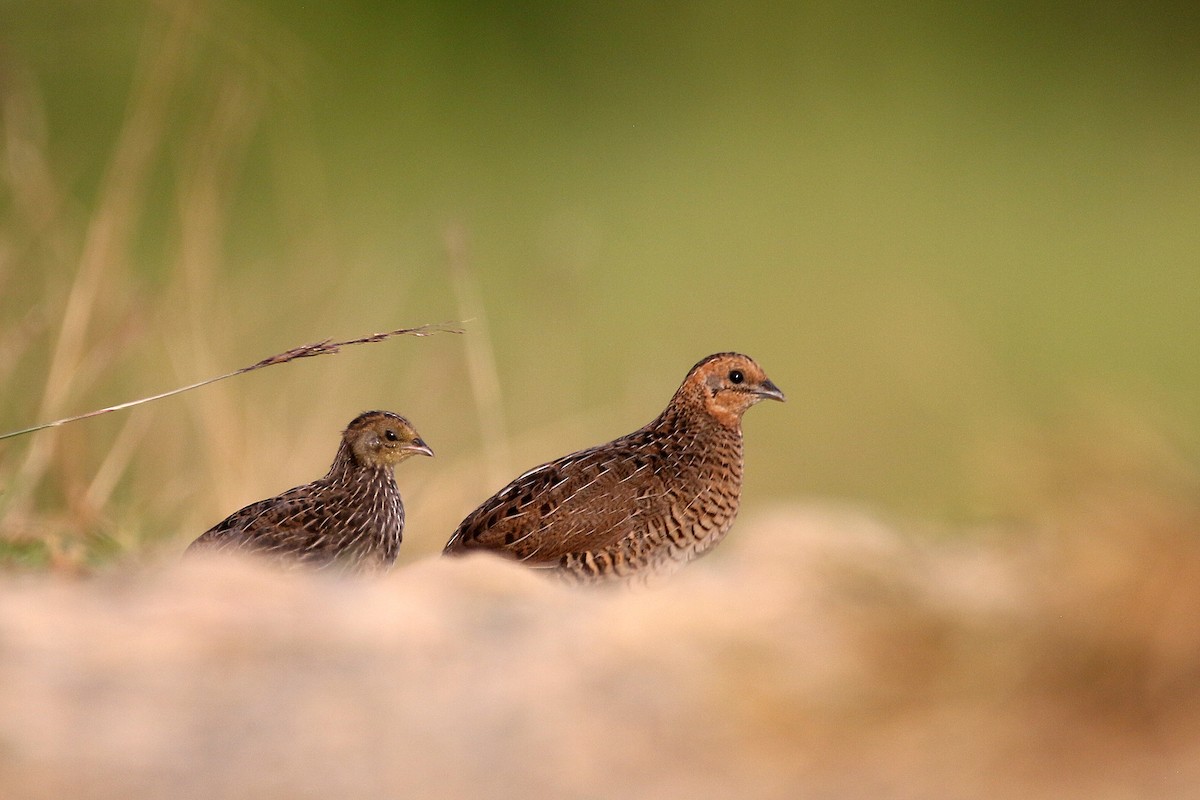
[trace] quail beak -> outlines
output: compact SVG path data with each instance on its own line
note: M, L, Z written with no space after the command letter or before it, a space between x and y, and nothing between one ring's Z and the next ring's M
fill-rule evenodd
M420 438L417 438L403 448L407 452L433 457L434 453L430 447Z
M784 393L769 379L764 379L755 392L760 398L777 400L783 403L786 399Z

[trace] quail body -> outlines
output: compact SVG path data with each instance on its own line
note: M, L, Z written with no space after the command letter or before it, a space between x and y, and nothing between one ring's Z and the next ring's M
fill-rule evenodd
M739 509L743 464L741 419L747 408L764 399L785 400L784 396L753 359L737 353L719 353L703 359L691 369L663 412L647 426L603 445L573 453L524 473L464 518L445 548L446 555L489 550L538 568L552 570L571 582L594 583L613 581L636 582L670 574L715 546L727 534Z
M189 546L187 553L203 550L240 550L258 553L284 564L336 569L347 572L370 572L388 570L397 558L404 526L404 508L393 472L395 465L414 455L434 455L406 418L388 411L369 411L358 416L346 427L329 473L320 479L242 508L204 533Z

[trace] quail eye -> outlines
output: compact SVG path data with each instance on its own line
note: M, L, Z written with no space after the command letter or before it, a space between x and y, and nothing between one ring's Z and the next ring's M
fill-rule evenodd
M735 369L730 371L728 377L730 382L736 385L744 382L744 373L740 370Z
M384 434L384 438L390 441L398 441L399 438L395 431L391 429L387 429Z

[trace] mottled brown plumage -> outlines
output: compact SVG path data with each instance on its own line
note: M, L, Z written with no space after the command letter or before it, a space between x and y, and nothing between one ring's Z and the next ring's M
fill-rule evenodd
M784 396L751 358L734 352L711 355L694 366L659 418L639 430L608 443L563 457L522 474L464 519L444 549L447 555L479 550L497 552L535 567L551 569L578 583L641 579L668 574L715 546L729 530L738 511L743 465L741 418L746 409L763 399L784 400Z
M278 496L248 505L204 533L188 547L188 553L200 550L240 550L258 553L288 564L301 564L318 568L332 567L349 572L384 571L395 562L401 542L404 523L404 507L393 475L394 466L415 454L434 455L405 418L387 411L369 411L355 418L343 433L341 443L329 472L322 479L291 489Z

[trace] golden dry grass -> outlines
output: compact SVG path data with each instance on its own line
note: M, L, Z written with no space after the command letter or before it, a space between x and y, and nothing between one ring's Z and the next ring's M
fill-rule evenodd
M297 110L273 96L292 80L287 37L275 37L256 52L263 64L241 49L251 30L280 32L248 10L207 2L148 4L125 107L93 196L84 203L70 165L54 161L47 99L33 72L17 59L0 63L0 197L7 201L0 222L0 401L0 431L9 432L209 378L297 343L332 334L354 335L404 324L400 308L383 315L352 314L335 328L314 307L331 303L330 272L341 274L338 257L322 239L312 196L313 172L302 125L291 125L271 155L278 160L278 224L294 233L288 254L267 270L264 291L239 292L226 267L234 199L250 166L249 143L277 131L264 124L264 115ZM177 548L233 508L316 476L329 464L341 426L365 408L404 405L389 387L425 365L420 355L396 360L394 350L294 381L272 379L256 397L218 389L0 442L0 566L80 570L120 557L137 559L154 543ZM374 288L382 298L396 289L382 278ZM455 377L454 366L440 370L444 382ZM261 298L284 298L269 307Z
M855 7L736 14L706 5L683 27L664 17L639 21L652 48L629 48L627 11L545 7L517 21L500 12L473 17L433 4L416 14L396 14L379 2L350 7L209 0L134 0L115 9L25 3L0 33L0 424L7 431L207 378L298 343L471 314L485 320L460 342L382 345L368 354L272 371L147 408L0 445L0 564L71 569L181 545L235 508L320 475L341 425L365 408L394 408L427 431L438 461L401 478L414 529L402 559L432 551L479 500L526 467L629 431L653 417L690 364L709 352L736 348L754 355L794 401L748 421L749 505L806 494L858 498L925 515L1008 513L991 495L996 445L1049 413L1075 414L1081 392L1114 397L1197 453L1195 329L1195 151L1184 39L1115 41L1133 33L1117 13L1069 49L1028 41L1023 19L969 14L932 27L901 12L864 31ZM1029 46L1057 67L1030 81ZM1075 23L1051 14L1050 29L1075 42ZM832 65L864 53L863 73ZM1138 14L1139 20L1175 31L1175 20Z

